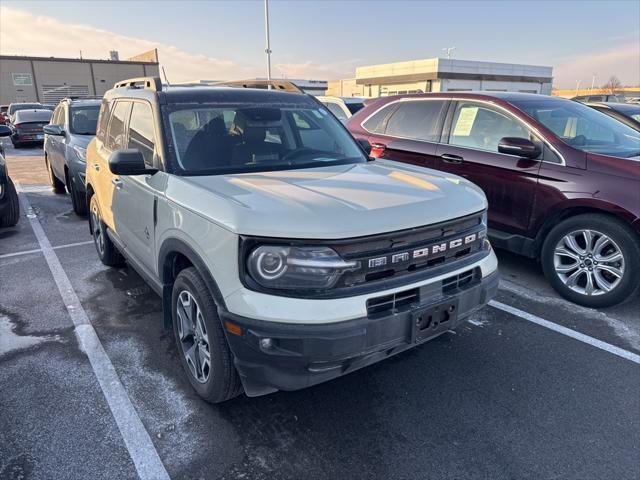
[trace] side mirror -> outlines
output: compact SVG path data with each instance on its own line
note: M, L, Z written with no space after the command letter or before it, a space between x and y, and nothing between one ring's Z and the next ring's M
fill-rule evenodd
M370 155L371 151L371 145L368 140L363 138L360 138L356 140L357 142L367 155L368 156Z
M44 133L49 135L58 136L63 136L65 133L63 128L59 125L45 125L43 128Z
M13 133L12 132L11 128L5 125L0 125L0 137L4 137L9 136Z
M504 137L499 141L498 148L498 152L511 155L514 155L529 159L535 159L539 157L542 151L540 146L528 139L517 137Z
M158 169L147 167L144 161L144 157L140 151L136 149L123 149L115 151L111 154L108 161L111 173L118 175L136 175L153 174L157 172Z

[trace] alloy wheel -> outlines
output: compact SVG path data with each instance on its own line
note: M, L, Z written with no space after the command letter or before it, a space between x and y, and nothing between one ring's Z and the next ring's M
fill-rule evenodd
M176 304L178 337L179 336L181 347L187 364L192 375L198 382L203 383L207 382L211 373L211 352L209 338L201 309L192 294L188 290L183 290L179 293Z
M625 266L625 259L619 246L608 236L596 230L584 229L571 232L564 236L557 244L554 251L554 264L555 272L566 287L579 294L590 296L602 295L612 291L618 286L624 276Z
M103 230L101 227L101 223L97 205L93 204L91 210L91 222L92 232L95 244L98 251L101 257L103 257L105 253L105 242Z

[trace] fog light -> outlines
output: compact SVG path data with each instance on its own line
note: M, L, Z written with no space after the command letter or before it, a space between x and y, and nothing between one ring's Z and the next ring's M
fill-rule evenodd
M264 338L260 340L260 344L261 348L265 349L269 349L273 346L273 342L271 338Z

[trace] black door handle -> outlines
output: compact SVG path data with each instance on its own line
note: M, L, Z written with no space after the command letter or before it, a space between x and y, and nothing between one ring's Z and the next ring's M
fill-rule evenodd
M445 163L455 164L459 164L463 163L463 159L464 160L462 156L447 154L443 154L442 153L441 158Z

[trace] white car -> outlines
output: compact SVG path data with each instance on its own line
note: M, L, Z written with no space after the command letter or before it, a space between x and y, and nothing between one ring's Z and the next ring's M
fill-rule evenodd
M364 107L364 102L367 98L355 97L343 97L321 96L315 97L326 106L342 123L346 123L351 116Z
M486 198L480 189L462 177L383 160L372 160L341 124L311 97L298 92L222 87L165 87L157 77L124 81L105 94L95 137L87 149L87 190L91 229L99 257L105 265L116 266L127 260L162 298L165 324L173 329L179 357L192 386L206 400L219 403L244 391L249 397L281 390L296 390L327 381L389 357L450 330L488 302L498 289L497 260L486 237Z

